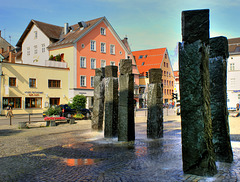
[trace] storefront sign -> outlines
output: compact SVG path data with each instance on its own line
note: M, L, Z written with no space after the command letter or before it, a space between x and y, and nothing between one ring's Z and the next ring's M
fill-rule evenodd
M39 94L29 94L29 96L39 96Z
M25 91L26 94L43 94L43 92L33 91Z

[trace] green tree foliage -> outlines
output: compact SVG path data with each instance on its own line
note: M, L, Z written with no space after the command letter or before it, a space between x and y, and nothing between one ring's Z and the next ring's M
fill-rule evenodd
M49 107L46 113L48 116L57 115L59 115L61 112L61 108L56 106L52 106L50 107Z
M76 95L73 99L73 101L71 105L70 104L71 108L78 110L76 111L80 111L80 110L85 108L86 106L86 97L83 95Z

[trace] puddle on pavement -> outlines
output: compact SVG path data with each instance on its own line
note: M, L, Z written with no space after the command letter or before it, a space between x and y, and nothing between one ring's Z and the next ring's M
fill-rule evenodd
M76 159L64 158L63 160L65 164L66 162L67 166L80 166L89 165L93 165L103 160L101 159Z
M62 145L63 148L67 148L76 149L81 148L79 149L84 148L90 148L94 145L93 144L87 143L72 143L74 144L70 144Z

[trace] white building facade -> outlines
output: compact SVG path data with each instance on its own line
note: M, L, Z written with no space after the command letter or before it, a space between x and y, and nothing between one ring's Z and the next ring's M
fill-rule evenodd
M48 60L49 58L49 54L47 48L49 46L50 42L49 38L35 25L34 24L23 42L22 47L22 59L24 64L29 64L40 65L45 66L45 60Z
M240 105L240 38L233 38L235 39L230 39L228 40L229 46L229 55L227 67L227 100L228 110L236 110L236 106L239 102Z

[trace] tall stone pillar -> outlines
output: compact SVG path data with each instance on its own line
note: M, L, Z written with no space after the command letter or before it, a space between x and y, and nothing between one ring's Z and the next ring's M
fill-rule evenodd
M183 169L184 173L199 175L213 175L217 172L212 140L212 126L210 105L209 70L209 10L196 10L192 11L182 11L182 43L179 44L179 72L180 84L181 106L181 116L182 138L182 151Z
M105 121L104 136L108 138L109 137L115 137L117 136L118 118L118 80L117 76L118 67L116 66L106 66L105 69Z
M163 104L162 85L162 71L163 70L155 68L157 69L150 69L149 72L149 76L148 95L148 107L147 126L147 137L150 138L156 139L157 138L163 137Z
M105 87L104 80L105 72L105 68L98 68L95 70L94 83L94 97L93 110L92 125L92 129L94 130L101 131L103 130L103 126L104 108L104 93Z
M213 141L214 149L216 157L216 160L223 162L233 162L233 155L231 146L229 128L228 117L226 85L227 69L227 58L229 57L228 48L228 41L226 37L216 37L210 39L210 60L209 58L210 63L209 67L210 75L210 82L211 104L211 114L212 118L213 136Z
M135 140L135 133L134 112L134 76L132 73L132 60L130 59L122 59L120 62L120 70L119 83L120 87L119 100L119 115L118 136L118 140L121 141L131 141Z

